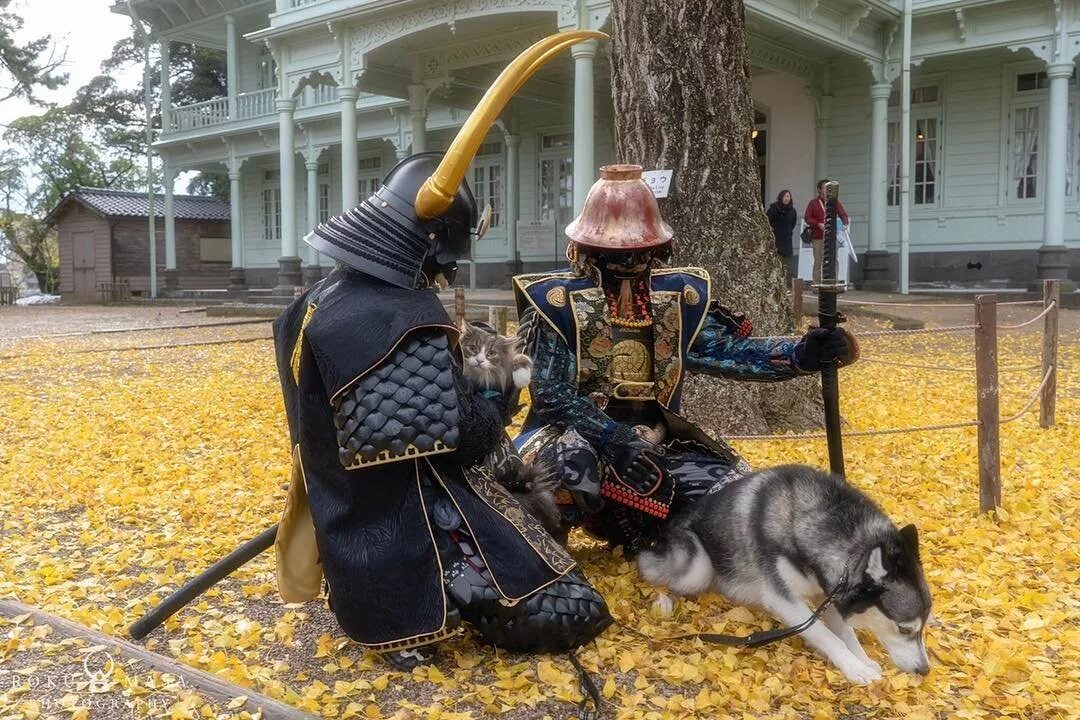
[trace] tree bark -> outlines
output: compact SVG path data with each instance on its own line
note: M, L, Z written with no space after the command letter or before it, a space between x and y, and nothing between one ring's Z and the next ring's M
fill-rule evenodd
M675 0L666 3L643 0L612 0L612 94L615 106L616 146L620 161L639 164L648 169L673 169L670 197L660 200L662 214L675 231L675 264L705 267L713 277L713 299L747 314L754 324L754 336L792 332L792 319L786 291L786 275L760 202L760 183L751 134L754 128L752 101L749 90L750 68L742 0ZM769 384L732 382L694 376L688 380L683 401L683 412L711 432L761 432L785 428L800 429L821 424L820 393L816 377Z

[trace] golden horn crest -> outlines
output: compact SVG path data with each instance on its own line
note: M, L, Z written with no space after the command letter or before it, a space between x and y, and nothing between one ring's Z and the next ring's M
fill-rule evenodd
M571 45L591 39L607 39L607 35L598 31L575 30L558 33L542 39L525 50L506 67L487 91L459 131L433 175L428 178L418 191L414 204L417 216L422 219L430 219L443 213L451 204L470 164L493 123L509 101L527 80L556 55Z

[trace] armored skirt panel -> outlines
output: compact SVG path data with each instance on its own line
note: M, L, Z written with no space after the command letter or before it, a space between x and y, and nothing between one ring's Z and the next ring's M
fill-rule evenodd
M454 329L434 292L402 289L352 273L336 271L284 312L274 325L278 364L296 463L284 527L308 529L318 549L306 556L308 567L279 568L278 578L301 577L309 600L312 574L321 572L329 585L331 607L346 634L372 649L392 650L430 643L453 632L460 614L444 592L448 569L439 549L446 533L432 522L432 502L448 503L489 574L499 599L511 603L559 582L575 565L568 555L477 462L483 450L475 441L478 436L502 437L501 416L477 405L458 383ZM279 562L304 562L304 554L279 552L291 543L278 532Z

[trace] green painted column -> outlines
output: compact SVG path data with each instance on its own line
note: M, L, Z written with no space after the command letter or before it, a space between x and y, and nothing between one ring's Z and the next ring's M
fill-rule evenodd
M590 40L574 45L571 49L574 66L574 103L573 112L574 124L573 147L573 191L575 216L581 212L587 196L596 176L594 137L594 60L598 46L596 40Z
M342 208L343 212L359 205L357 120L356 103L359 94L355 87L338 87L338 97L340 104Z
M1039 279L1068 279L1068 263L1064 235L1066 183L1066 164L1068 145L1068 104L1069 80L1074 70L1074 64L1070 62L1053 62L1046 67L1049 84L1049 117L1046 147L1046 182L1043 244L1038 253L1037 275Z

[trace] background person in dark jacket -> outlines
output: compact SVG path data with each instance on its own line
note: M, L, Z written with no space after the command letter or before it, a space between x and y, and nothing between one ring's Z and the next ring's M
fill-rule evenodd
M782 190L774 203L770 205L766 213L772 228L778 255L783 258L787 258L786 263L790 266L790 258L793 254L792 241L793 231L797 223L798 216L793 204L793 199L790 190Z

